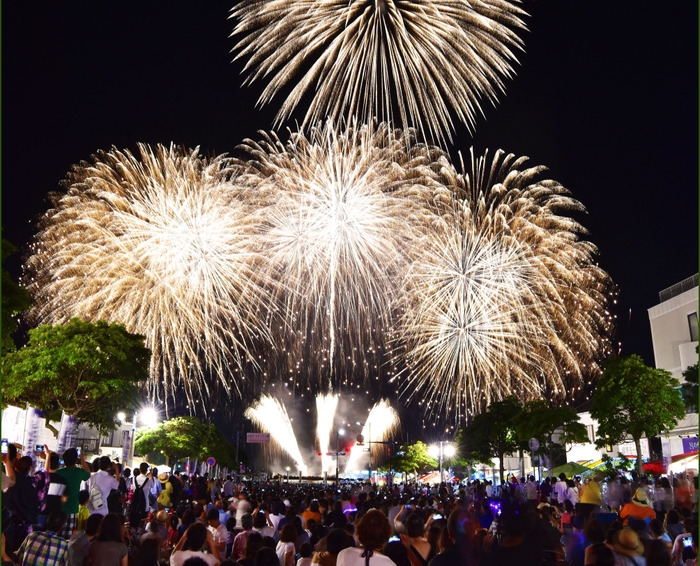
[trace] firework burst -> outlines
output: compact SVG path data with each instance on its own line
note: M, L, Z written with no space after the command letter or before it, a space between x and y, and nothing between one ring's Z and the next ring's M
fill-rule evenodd
M269 433L275 451L283 452L289 455L295 463L299 471L306 473L307 467L300 452L297 441L291 422L284 404L270 396L264 395L254 405L246 410L245 416L256 424L262 430Z
M338 395L327 394L329 395L318 395L316 398L317 420L317 437L319 444L319 450L321 453L322 462L321 471L328 471L332 468L333 460L328 456L331 430L332 431L339 399Z
M363 424L362 435L369 448L372 452L372 456L376 461L379 454L383 451L380 443L386 440L399 429L399 418L397 413L391 406L387 399L382 399L373 406ZM363 453L363 447L354 445L348 457L345 469L346 471L357 471L359 468L359 462Z
M308 138L302 133L294 133L287 144L283 144L272 134L259 144L248 140L244 148L253 158L242 165L241 181L250 185L258 196L261 220L261 255L266 258L266 280L275 282L276 312L284 320L274 324L279 351L294 365L288 371L299 372L299 364L304 361L308 375L316 374L318 381L338 387L346 383L350 374L376 376L383 345L383 334L392 320L392 304L396 298L397 280L401 278L408 257L407 251L418 238L428 196L424 175L430 163L430 149L413 146L411 134L390 131L385 125L346 128L341 133L328 122L312 129Z
M247 84L264 78L269 80L259 100L260 105L268 103L296 76L300 77L283 103L276 119L277 126L288 118L304 96L313 91L313 96L303 124L310 125L328 117L334 120L353 117L367 124L376 118L405 127L415 127L438 143L451 135L453 125L450 110L454 111L459 120L473 128L476 114L480 109L479 97L495 104L497 93L504 90L502 79L513 74L514 51L523 46L514 29L524 29L523 11L513 3L502 0L466 2L415 0L332 0L328 1L244 0L233 9L231 17L239 20L232 35L243 35L235 48L237 58L246 57ZM399 120L393 120L397 108Z
M253 215L231 179L233 173L230 161L222 157L208 159L172 146L151 148L140 144L141 161L127 151L100 152L93 163L76 166L65 182L68 193L52 195L53 207L42 220L24 280L35 299L31 316L37 323L65 323L72 317L123 323L129 331L145 335L147 345L152 351L150 393L173 395L179 387L184 388L190 402L211 397L209 376L217 374L219 385L229 392L239 387L230 378L232 364L238 368L244 361L250 340L267 334L253 319L263 296L258 278L253 276L257 256L250 245Z
M607 274L594 264L595 246L579 238L586 231L576 221L560 213L584 208L559 183L549 180L536 181L543 167L521 168L527 158L516 159L499 151L489 165L487 157L471 158L471 171L460 176L454 169L442 168L444 188L435 193L435 231L424 239L406 281L405 309L399 333L406 342L407 375L400 386L409 399L418 398L428 413L453 416L458 421L511 394L524 401L546 396L560 400L581 390L583 380L599 371L595 361L610 350L611 318L605 308L612 285Z

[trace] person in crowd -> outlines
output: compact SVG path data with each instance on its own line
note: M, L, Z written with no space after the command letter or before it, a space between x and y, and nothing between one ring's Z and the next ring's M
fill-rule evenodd
M47 517L53 511L61 508L65 494L66 488L66 480L57 472L60 467L59 455L49 450L45 444L42 454L45 459L45 469L35 473L33 480L34 486L37 492L39 503L39 524L42 528L45 527Z
M596 472L593 478L589 480L581 486L579 493L579 501L578 510L584 517L586 521L590 518L591 513L600 508L603 503L601 486L603 479L602 473Z
M670 509L666 514L664 522L665 528L670 537L673 542L677 536L684 532L684 527L682 517L680 513L675 509Z
M348 521L343 511L343 505L341 500L337 500L339 501L334 502L333 509L326 517L325 523L328 528L339 528L343 526ZM397 512L401 509L397 509ZM396 515L394 513L394 518Z
M202 523L194 523L185 532L171 554L170 561L170 566L184 566L186 561L191 558L198 558L203 559L207 566L216 566L220 561L220 557L217 546L214 542L212 535ZM210 549L212 554L207 554L203 550L205 543ZM186 542L190 549L184 550Z
M647 498L647 495L643 488L638 488L634 494L630 502L625 504L619 512L619 516L624 525L628 525L631 520L636 520L649 522L652 518L656 518L656 513L651 507Z
M316 521L316 524L320 524L322 521L322 517L319 511L319 506L318 501L312 501L308 509L302 512L301 516L304 521L304 526L308 520L312 519Z
M108 498L112 490L118 491L119 485L119 473L117 463L112 463L110 457L105 455L99 458L98 465L99 470L91 474L89 487L91 495L88 506L91 510L91 513L97 513L104 516L108 515ZM115 471L115 476L110 475L107 470L111 468ZM93 494L97 495L95 489L99 490L99 497L96 498Z
M312 544L308 543L303 543L299 549L299 555L300 557L297 561L296 566L312 566L312 560L311 556L313 552Z
M73 534L68 542L68 556L69 566L84 566L87 560L89 548L93 539L97 535L103 516L101 514L88 515L84 528L79 529Z
M616 556L616 566L646 566L646 560L643 555L645 550L643 544L634 530L628 527L616 531L612 540L612 546Z
M242 532L236 535L233 543L233 547L231 556L236 560L239 560L245 557L245 550L248 538L253 532L253 517L249 512L242 515L241 520Z
M263 537L270 536L274 538L278 537L278 531L268 523L267 515L264 510L258 507L253 512L253 530L260 533Z
M295 548L294 544L297 538L297 531L292 523L285 524L280 531L280 539L275 549L279 562L280 566L295 566Z
M67 514L62 510L55 510L47 518L46 531L30 532L22 542L17 553L21 566L68 566L68 541L59 536L67 519Z
M90 516L90 511L87 506L90 498L90 492L87 490L81 490L78 496L79 506L78 510L77 519L76 531L85 530L86 526L87 520Z
M660 540L668 547L669 554L672 548L673 541L665 530L662 522L657 518L650 520L649 527L651 539Z
M663 541L656 539L649 541L649 543L645 552L645 557L647 562L647 566L671 566L671 555Z
M10 529L5 529L8 536L8 550L10 554L15 551L28 534L32 532L32 526L37 522L39 514L39 502L37 492L30 477L33 463L31 457L24 456L15 461L15 483L3 496L2 503L10 512L12 519L12 525Z
M264 545L264 537L258 532L253 532L247 538L244 558L240 559L235 563L241 566L253 566L255 558L258 552Z
M88 553L88 557L90 566L128 566L128 548L124 539L121 518L118 514L109 513L103 517L97 534L91 544Z
M225 526L220 523L219 518L219 511L215 508L213 508L208 511L206 516L208 528L209 531L212 535L214 542L217 546L219 553L223 555L226 548L227 538L227 531Z
M616 559L614 551L606 543L598 542L590 545L587 549L587 555L591 557L586 562L587 566L616 566Z
M279 559L274 549L267 547L263 547L257 554L254 562L254 566L280 566Z
M77 516L79 509L79 494L82 482L87 482L90 478L90 469L81 452L79 457L76 448L70 448L63 452L64 467L57 471L66 481L66 493L67 498L62 507L67 514L67 519L62 532L60 533L62 537L69 539L77 527ZM77 466L79 460L80 467Z
M134 476L133 483L134 487L131 500L130 513L129 520L132 527L139 528L142 522L147 516L150 510L149 496L153 483L153 479L149 471L149 467L147 463L143 462L138 469L139 474Z
M325 550L316 551L312 558L312 564L318 564L321 566L336 566L337 556L340 552L351 545L351 539L343 529L332 529L325 539Z
M168 481L169 477L167 473L163 472L158 475L157 478L161 488L160 492L157 498L157 504L159 510L169 509L171 507L172 503L173 484Z
M341 551L337 557L337 566L395 566L394 562L382 554L381 550L386 544L391 534L391 527L386 516L379 510L370 510L359 519L356 526L356 534L360 547L349 547Z
M406 534L400 537L401 541L406 548L409 562L413 566L427 566L428 562L437 554L437 548L430 544L424 535L425 531L425 526L422 518L419 513L414 512L409 515L404 522L406 529Z

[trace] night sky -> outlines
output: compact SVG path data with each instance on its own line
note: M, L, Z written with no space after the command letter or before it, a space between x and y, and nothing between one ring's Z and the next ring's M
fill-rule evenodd
M659 291L697 272L698 255L698 114L698 3L687 1L659 3L548 0L524 3L529 31L521 33L525 46L515 78L506 81L506 91L496 107L487 106L473 137L464 126L458 129L450 153L501 149L531 158L530 165L546 165L551 177L563 183L589 210L581 219L600 251L599 264L610 273L620 290L619 331L623 354L638 353L654 364L647 309L657 304ZM35 230L34 222L48 207L47 193L56 190L72 164L88 159L97 149L128 148L134 151L136 142L199 146L206 154L233 153L242 140L270 127L279 102L260 110L254 106L263 84L242 88L242 62L231 63L233 21L226 19L232 2L75 2L59 3L11 2L3 3L3 144L3 236L24 250ZM8 266L19 275L18 256Z

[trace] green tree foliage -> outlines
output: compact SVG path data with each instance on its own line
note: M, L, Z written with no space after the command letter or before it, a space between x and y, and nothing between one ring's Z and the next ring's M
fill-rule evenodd
M428 454L428 447L422 440L402 447L396 457L392 457L392 466L395 471L401 473L412 473L418 475L438 468L438 462ZM388 460L382 466L388 470Z
M140 397L141 389L140 384L147 379L151 351L144 346L143 336L128 333L123 326L102 321L94 323L73 319L66 325L44 325L29 331L29 344L4 356L2 361L3 383L3 405L27 403L48 413L62 410L79 421L96 427L102 431L113 430L117 424L115 418L117 412L132 407Z
M2 356L16 350L16 346L11 336L18 330L18 326L14 316L27 310L30 306L30 299L29 295L25 289L13 281L9 273L3 267L2 272ZM6 258L16 252L17 248L7 240L2 238L2 263L4 264Z
M536 400L526 404L514 419L514 424L518 438L526 444L530 438L536 438L541 445L536 454L545 454L550 457L551 467L555 467L557 458L564 452L566 443L584 443L588 441L587 428L580 422L575 409L566 406L552 407L544 400Z
M693 412L698 412L698 362L692 366L687 367L682 373L685 382L682 386L683 400L687 410ZM696 353L698 350L696 347Z
M670 432L685 414L684 405L678 390L679 381L673 378L669 371L647 367L640 356L634 355L625 358L614 357L606 360L603 365L604 370L593 394L591 416L599 422L597 447L612 444L618 444L631 436L635 444L637 456L637 471L642 474L641 439L644 435L648 438Z
M188 458L200 460L213 456L221 466L232 468L236 465L235 458L235 449L218 428L213 424L202 423L197 417L187 416L166 420L147 430L138 432L135 441L135 448L141 454L160 451L175 462L184 460Z
M499 464L501 483L504 483L504 456L518 450L523 445L516 432L516 426L515 419L519 414L522 408L519 401L515 397L511 396L501 401L490 404L487 411L476 416L464 430L460 438L459 450L465 460L487 463L494 458L499 458Z

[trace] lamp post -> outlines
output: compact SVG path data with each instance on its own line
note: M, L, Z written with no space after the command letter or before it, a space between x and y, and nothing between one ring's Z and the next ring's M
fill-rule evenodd
M340 455L339 446L339 436L344 436L344 429L337 429L336 432L336 479L335 477L336 488L339 484L339 453Z
M286 480L287 478L287 483L289 483L289 476L290 468L288 465L286 468L287 475Z
M371 457L372 459L371 448L371 421L367 423L368 431L368 440L367 440L369 456L368 463L368 478L371 485L372 479L372 464ZM362 423L357 420L356 424L364 427L366 423Z
M429 448L429 455L434 458L438 457L440 479L440 483L442 483L444 479L443 476L443 460L445 455L451 458L455 455L455 449L453 445L448 442L440 441L438 446L434 445Z
M143 426L152 427L158 422L158 411L153 407L146 407L140 410L135 410L133 416L130 442L129 453L129 463L133 469L134 461L134 450L136 427L137 420L139 417Z

